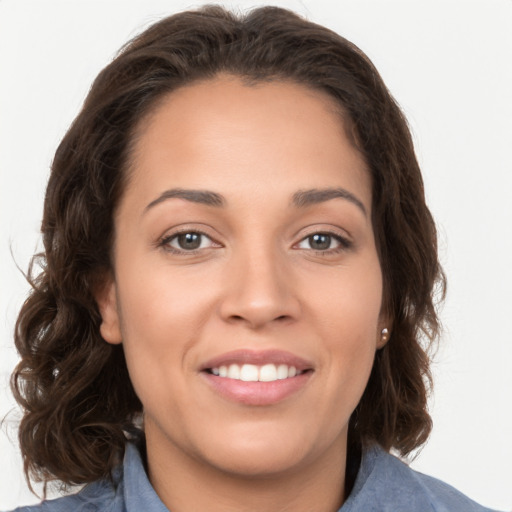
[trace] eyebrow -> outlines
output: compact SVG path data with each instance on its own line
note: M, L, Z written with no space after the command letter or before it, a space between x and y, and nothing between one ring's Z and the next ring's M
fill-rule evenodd
M211 191L174 188L164 191L161 195L151 202L145 207L145 212L160 203L169 199L176 198L183 199L192 202L216 207L220 207L224 206L226 202L223 196L217 193Z
M347 190L342 188L326 188L324 189L318 189L302 190L295 193L292 198L292 203L297 207L301 208L328 201L332 199L339 198L344 199L354 204L362 211L365 216L367 216L367 211L363 203L353 194Z
M301 190L292 195L292 204L298 208L302 208L328 201L332 199L339 198L347 200L357 206L366 217L367 212L363 203L355 195L343 188L326 188L324 189L319 189ZM212 191L175 188L165 191L158 197L146 206L144 212L164 201L175 198L182 199L192 202L215 207L222 207L226 205L226 199L220 194Z

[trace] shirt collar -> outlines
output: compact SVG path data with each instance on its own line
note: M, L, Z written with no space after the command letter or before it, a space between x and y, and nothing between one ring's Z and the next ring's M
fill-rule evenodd
M138 448L135 444L130 442L126 447L123 465L124 477L124 488L123 490L126 512L138 512L142 511L149 512L169 512L156 493L148 479L140 453Z
M140 438L137 444L132 442L127 443L123 465L124 478L122 482L124 499L126 512L139 512L143 510L146 512L169 512L169 509L163 504L150 483L141 457L140 448L142 441ZM363 452L363 456L354 487L348 499L342 507L339 512L343 512L351 510L355 500L365 485L373 470L377 459L383 454L382 449L376 446L367 447Z

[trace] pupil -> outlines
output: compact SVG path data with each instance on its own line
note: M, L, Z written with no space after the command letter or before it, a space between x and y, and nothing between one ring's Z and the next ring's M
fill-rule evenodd
M201 235L197 233L187 233L178 235L178 243L181 248L190 250L192 249L196 249L200 246L201 242Z
M313 249L322 250L328 249L330 246L331 241L331 237L329 235L321 234L316 234L309 237L310 245Z

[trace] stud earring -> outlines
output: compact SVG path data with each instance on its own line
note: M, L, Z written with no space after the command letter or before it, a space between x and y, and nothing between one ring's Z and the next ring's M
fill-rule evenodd
M389 337L389 330L387 328L383 328L381 332L381 338L383 342L384 342L388 341Z

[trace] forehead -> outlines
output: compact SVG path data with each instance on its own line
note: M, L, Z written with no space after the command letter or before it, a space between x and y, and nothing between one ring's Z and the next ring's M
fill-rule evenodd
M151 181L156 190L172 187L186 187L216 190L219 186L227 193L254 192L254 188L279 188L307 189L342 185L363 190L369 207L369 175L363 158L347 137L341 109L329 95L295 83L278 81L247 84L235 77L222 76L213 80L198 82L179 89L165 96L139 126L133 149L130 184L141 194Z

